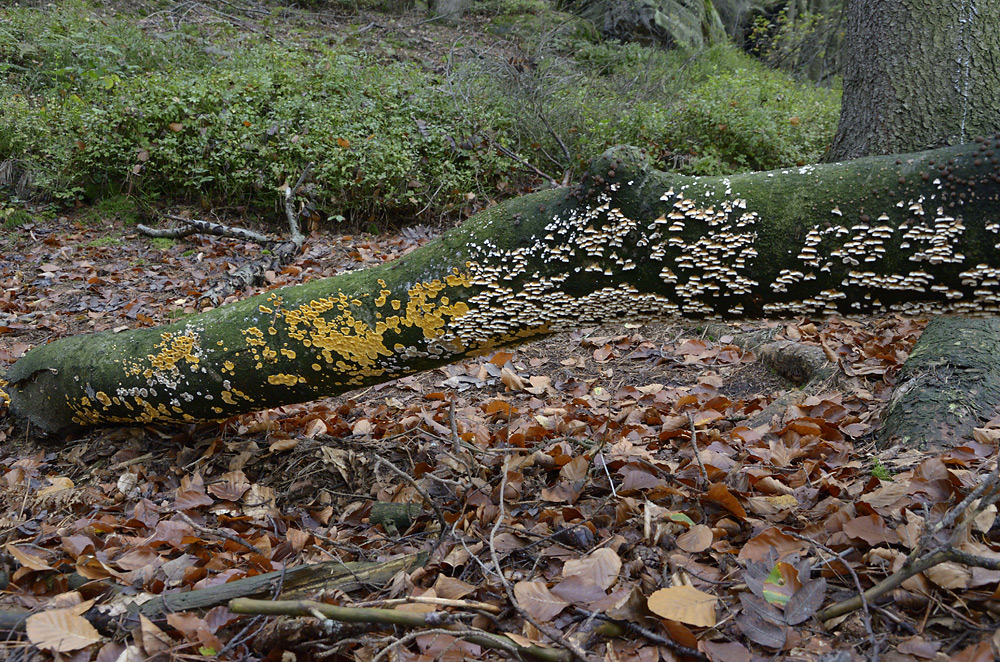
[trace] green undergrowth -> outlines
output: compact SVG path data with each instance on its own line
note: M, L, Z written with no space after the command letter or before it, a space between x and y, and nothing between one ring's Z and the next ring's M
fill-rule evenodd
M840 91L794 80L788 73L772 70L730 45L719 45L696 54L611 42L590 42L573 34L554 37L540 47L540 56L521 72L503 65L483 76L481 70L467 77L481 104L499 99L504 106L500 115L515 118L518 127L508 135L518 138L520 150L563 157L564 165L581 164L611 146L625 143L648 149L656 166L692 174L716 175L755 170L765 170L817 161L828 147L836 127L840 106Z
M539 57L522 68L482 66L481 52L449 67L428 66L428 58L402 57L356 28L338 31L299 23L278 35L268 22L262 30L240 32L229 26L188 22L175 29L166 22L107 12L103 5L77 0L45 6L0 8L0 156L30 175L32 197L66 205L98 202L127 223L135 222L136 210L151 204L186 202L280 214L280 186L294 182L309 162L315 165L305 193L323 220L370 220L451 213L472 201L504 196L524 182L522 166L491 148L489 138L550 172L553 159L574 168L614 144L634 144L649 149L658 165L702 174L775 167L817 159L832 136L839 104L837 93L801 85L730 48L717 48L697 56L601 41L593 29L567 20L565 31L539 32L530 47ZM524 16L537 26L564 16L546 13L544 1L498 3L497 22ZM572 154L567 160L556 135Z

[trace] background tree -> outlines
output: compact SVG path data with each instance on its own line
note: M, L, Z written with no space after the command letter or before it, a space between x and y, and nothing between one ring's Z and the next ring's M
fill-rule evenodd
M974 136L998 130L1000 121L1000 3L966 0L956 3L939 0L850 0L847 5L847 38L844 56L844 88L841 117L828 161L836 161L871 155L903 152L969 142ZM900 373L900 386L888 410L882 432L883 440L922 444L954 443L968 437L973 426L1000 413L1000 366L996 363L1000 326L995 319L976 320L938 318L933 320Z
M1000 125L1000 18L1000 3L965 0L954 2L942 0L849 0L847 5L842 117L827 160L835 161L862 156L914 151L964 142L993 131Z

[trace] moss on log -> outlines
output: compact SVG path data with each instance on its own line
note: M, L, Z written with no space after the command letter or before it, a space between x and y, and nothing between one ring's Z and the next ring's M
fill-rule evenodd
M888 406L878 437L882 446L898 443L921 449L954 447L971 438L973 428L993 418L999 413L1000 391L1000 318L969 319L956 317L937 317L929 323L898 375L898 385Z
M1000 312L1000 191L999 140L995 137L969 145L913 154L726 177L692 178L652 170L638 150L616 147L594 161L582 184L518 198L486 211L402 259L373 268L277 290L157 328L65 338L33 349L12 366L7 376L13 415L49 433L115 422L186 422L223 419L253 410L306 401L389 380L542 334L621 318L706 317L758 317L805 314L901 312Z

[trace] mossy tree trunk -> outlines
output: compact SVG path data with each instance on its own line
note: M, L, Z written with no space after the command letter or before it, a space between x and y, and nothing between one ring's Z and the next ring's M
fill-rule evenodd
M182 422L223 419L249 411L315 399L402 376L545 333L622 318L733 317L872 312L1000 312L1000 140L996 137L971 145L928 152L728 177L692 178L652 170L640 152L623 147L608 152L594 162L581 185L524 196L488 210L404 258L378 267L273 291L159 328L72 337L34 348L12 366L6 377L14 415L49 433L114 422Z
M972 135L1000 130L1000 3L971 0L850 0L847 9L847 34L842 115L828 161L969 142ZM996 345L995 324L944 318L933 319L900 374L898 389L889 406L880 435L881 444L902 443L926 447L954 445L970 437L972 428L993 416L1000 401L1000 376L992 348Z

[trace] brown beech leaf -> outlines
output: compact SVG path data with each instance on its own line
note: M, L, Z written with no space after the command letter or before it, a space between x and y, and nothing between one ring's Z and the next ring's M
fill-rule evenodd
M787 635L785 626L769 622L760 617L757 613L745 611L736 617L736 623L748 638L758 644L776 650L784 646Z
M563 466L560 470L560 477L571 482L581 481L586 477L590 464L588 459L584 456L578 456Z
M236 502L242 497L246 491L250 489L250 483L245 474L240 469L222 474L219 481L207 487L207 491L216 497L223 500Z
M995 659L989 641L982 641L966 648L950 656L951 662L991 662Z
M698 524L676 538L676 546L689 553L697 553L706 550L711 544L713 540L713 534L711 529L707 525Z
M702 649L712 662L750 662L752 658L750 651L740 643L736 642L729 642L723 643L708 641L704 641L699 644Z
M700 627L713 627L716 623L715 607L718 599L714 596L687 585L680 585L658 590L648 597L648 608L654 613L665 618Z
M520 391L525 389L525 385L522 379L518 375L505 366L502 370L500 377L503 384L508 387L512 391Z
M566 561L563 568L563 576L567 578L573 576L583 576L588 578L603 589L608 589L617 581L619 573L622 567L622 560L614 550L607 548L600 548L580 559Z
M213 503L213 499L205 493L205 487L203 479L199 473L183 477L177 490L174 505L177 510L188 510L210 505Z
M746 518L746 512L734 495L732 495L723 483L713 483L702 498L717 503L737 517L742 520Z
M520 581L514 584L514 593L520 607L533 617L544 622L550 621L571 603L553 595L544 582L535 580L533 581Z
M933 659L941 647L941 642L931 642L919 636L913 636L900 642L897 646L897 652L904 654L927 659Z
M29 616L25 621L26 632L31 643L40 648L60 653L80 650L101 640L101 636L89 621L72 608L65 609L51 609Z
M151 657L157 653L165 651L173 647L174 643L171 637L167 634L144 615L140 614L140 638L142 646L147 656Z
M861 539L873 546L885 544L892 544L900 541L896 531L888 528L884 519L876 513L855 518L844 523L843 532L850 537Z
M968 588L971 577L971 570L966 566L953 562L945 562L934 566L924 571L925 576L933 583L943 588L952 589L963 589Z
M590 605L596 601L605 599L607 595L606 590L595 583L591 577L582 575L572 575L554 585L551 590L554 595L571 603L583 605Z
M450 577L442 573L438 575L437 579L434 584L433 588L438 597L449 599L460 599L474 592L477 587L456 578Z
M780 559L792 553L804 553L809 548L807 543L784 533L776 527L771 527L763 531L745 543L738 556L740 560L762 561L766 559L770 550L774 548L777 553L777 558Z
M13 544L8 543L4 548L20 565L31 570L41 571L46 570L51 570L52 568L45 560L38 556L24 551Z
M66 490L72 489L74 485L73 481L67 477L57 476L59 477L48 477L50 485L44 488L37 493L37 496L41 497L57 493Z

